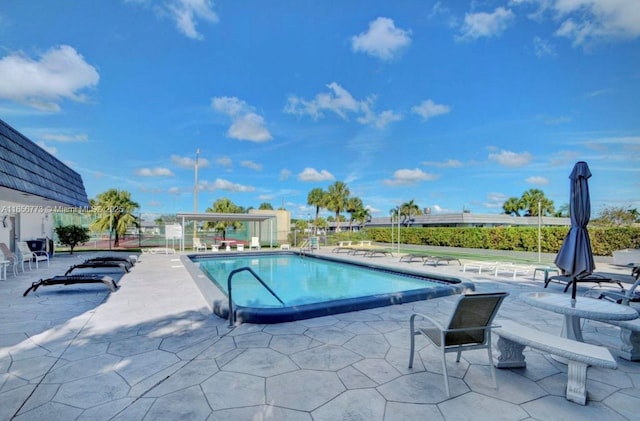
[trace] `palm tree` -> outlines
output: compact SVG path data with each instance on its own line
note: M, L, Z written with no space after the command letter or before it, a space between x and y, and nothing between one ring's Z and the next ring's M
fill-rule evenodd
M363 203L361 199L357 197L352 197L347 200L347 205L346 210L350 215L349 226L350 230L354 221L355 221L358 214L361 214L364 209Z
M336 232L340 232L340 212L346 209L350 193L350 191L345 183L340 181L337 181L328 187L327 194L327 200L324 206L329 210L335 212L336 226Z
M352 214L352 219L356 222L357 222L359 226L363 226L366 222L370 221L372 216L370 210L371 209L365 208L364 207L357 210L357 211Z
M139 222L137 218L134 214L135 209L139 208L139 204L131 200L131 194L127 191L111 189L98 195L97 198L90 201L93 210L97 211L100 216L91 225L91 229L97 231L108 231L114 234L114 247L119 247L119 238L125 234L128 227L133 226L139 226Z
M325 206L326 198L327 193L321 188L314 188L309 192L307 200L307 204L310 206L315 206L316 208L314 224L315 229L313 230L317 233L318 221L320 209Z
M234 204L229 198L220 198L215 201L212 207L207 208L204 212L211 213L241 213L244 209ZM204 229L213 229L217 231L222 231L223 235L223 240L226 240L226 232L228 227L232 227L235 229L239 229L243 226L241 222L237 221L207 221L204 225Z
M553 202L545 196L543 191L538 189L531 189L523 193L521 200L521 209L525 209L525 216L538 216L538 205L540 202L540 215L542 216L554 213L554 206Z
M509 197L503 204L503 212L508 215L512 215L515 214L515 216L520 216L520 210L522 210L522 202L520 198L514 197Z
M400 214L403 218L403 224L408 226L411 222L411 215L419 215L422 213L420 208L412 198L409 202L403 203L400 207Z

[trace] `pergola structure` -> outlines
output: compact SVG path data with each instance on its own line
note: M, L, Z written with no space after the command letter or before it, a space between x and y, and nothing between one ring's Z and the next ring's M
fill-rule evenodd
M187 221L193 221L198 222L202 221L219 222L257 222L259 226L257 232L262 232L262 223L265 221L270 220L269 231L269 243L271 247L273 247L274 241L274 230L273 223L277 215L240 213L193 213L179 212L176 217L181 220L182 232L181 251L184 251L184 240L185 226Z

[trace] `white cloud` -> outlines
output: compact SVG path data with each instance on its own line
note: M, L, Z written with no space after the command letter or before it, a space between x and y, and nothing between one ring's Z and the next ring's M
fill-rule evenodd
M554 4L554 8L560 16L568 18L562 22L556 34L572 39L574 46L586 44L593 40L606 39L632 39L640 36L640 6L637 0L556 0Z
M177 187L172 187L168 189L168 193L171 194L176 195L181 194L181 189Z
M260 171L264 168L263 167L262 165L249 160L242 160L240 164L241 166L252 169L256 171Z
M255 190L255 188L251 186L247 186L239 184L226 180L218 178L213 182L204 181L200 183L200 189L208 191L215 191L220 190L234 192L251 192Z
M167 176L173 176L174 174L169 169L160 167L155 167L157 168L142 168L137 170L136 173L137 175L146 177Z
M542 57L549 56L553 57L557 56L554 45L538 36L533 38L533 44L534 52L537 57Z
M309 115L315 120L324 116L323 111L331 111L346 120L347 118L347 113L356 112L360 111L360 105L348 91L335 82L333 82L327 85L331 92L317 94L313 100L309 101L293 96L289 96L284 112L297 115Z
M374 208L374 207L370 205L366 205L365 208L365 209L369 210L369 211L372 215L382 213L380 212L384 212L380 209Z
M42 136L45 140L65 143L70 142L84 142L88 141L88 134L60 134L50 133Z
M549 184L549 180L545 177L539 176L531 176L526 179L526 182L533 185L543 186Z
M498 7L491 13L482 12L465 14L464 23L461 29L461 35L457 38L461 40L472 39L477 39L483 37L495 37L499 36L504 32L515 17L514 13L510 10L502 7Z
M288 99L288 100L283 112L300 116L308 115L315 120L324 117L324 112L329 111L333 112L344 120L348 120L350 114L356 115L356 121L362 124L370 125L377 128L382 129L388 124L402 119L402 115L397 114L390 110L377 113L372 109L375 102L375 96L371 96L363 100L358 100L353 97L350 92L345 89L336 82L333 82L327 85L329 92L317 94L314 99L308 100L292 95Z
M508 198L508 196L502 193L494 192L489 192L486 197L487 201L483 203L483 206L487 208L502 208L503 204Z
M369 23L369 30L351 38L353 52L362 52L371 56L387 61L394 59L404 48L408 47L411 42L410 35L412 31L396 28L393 20L385 17L379 17Z
M221 113L225 114L231 118L232 124L226 134L231 138L256 142L263 142L271 140L273 137L265 127L265 122L263 117L255 113L252 107L245 102L235 97L214 97L212 100L212 108Z
M552 117L548 116L543 116L542 118L545 125L556 125L565 124L570 122L573 120L569 117L563 116Z
M436 104L433 100L429 99L422 102L420 105L412 107L412 112L421 116L425 121L435 116L442 115L449 113L451 109L448 105Z
M215 160L216 164L220 166L226 167L228 168L233 166L233 164L232 160L228 157L222 157Z
M436 180L440 176L430 173L426 173L421 170L416 168L417 169L402 169L395 171L392 179L388 179L384 180L384 183L390 186L405 185L412 185L417 183L421 181L429 181Z
M170 0L165 3L165 10L173 21L180 32L189 38L196 40L201 40L205 38L198 32L197 27L199 21L204 21L215 25L219 20L217 15L212 8L213 6L211 0Z
M455 16L454 16L449 8L443 6L441 1L437 1L433 6L430 13L429 12L428 18L439 22L443 22L449 27L454 29L457 25L457 21Z
M279 179L282 181L289 179L289 178L291 175L291 171L287 169L284 169L280 171L280 175Z
M87 98L80 92L86 89L95 87L99 80L99 75L96 69L85 61L83 57L72 47L65 45L48 50L37 60L28 57L22 53L16 53L3 57L0 61L0 98L5 98L40 110L56 112L60 111L60 103L64 98L83 103Z
M171 155L171 162L175 165L181 168L191 169L195 168L195 159L190 157L183 157L176 155ZM204 158L198 157L198 167L200 168L209 167L209 161Z
M264 127L265 123L264 118L254 113L248 113L236 119L235 119L228 131L228 136L240 140L246 140L256 142L263 142L271 140L272 137L268 130Z
M317 181L330 181L336 179L331 173L326 170L319 171L313 168L306 167L302 172L298 174L298 179L305 182L310 181L314 182Z
M441 168L455 168L462 167L463 165L461 161L453 159L449 159L443 162L429 161L427 161L423 162L423 165L428 166L433 166Z
M512 5L525 7L532 5L538 9L528 16L540 22L548 13L554 22L560 22L555 35L568 38L572 41L573 46L581 46L586 47L595 42L626 40L634 39L640 36L640 8L637 0L511 0Z
M498 153L493 153L489 154L489 159L496 162L501 165L508 167L521 167L526 165L530 163L532 159L532 155L528 152L518 153L503 150Z
M366 101L361 102L361 108L363 115L357 118L357 121L362 124L368 124L380 129L382 129L392 122L401 120L403 116L392 111L388 110L378 113L376 113L370 108L373 103L373 98L370 98Z
M41 141L37 141L39 142L36 142L40 147L52 155L56 156L58 152L57 148L46 145L45 142Z

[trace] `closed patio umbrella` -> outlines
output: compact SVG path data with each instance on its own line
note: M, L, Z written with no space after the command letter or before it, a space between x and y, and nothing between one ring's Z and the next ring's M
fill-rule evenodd
M576 163L570 175L570 209L571 227L556 257L555 262L564 275L572 277L572 300L576 299L577 278L590 274L594 271L595 267L587 225L590 219L590 199L588 185L588 179L592 176L587 163L582 161Z

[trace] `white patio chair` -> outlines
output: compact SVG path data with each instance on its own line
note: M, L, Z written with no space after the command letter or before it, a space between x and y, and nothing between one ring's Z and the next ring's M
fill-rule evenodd
M207 246L205 243L201 242L200 238L196 237L194 237L193 240L193 245L194 251L207 251Z
M259 237L251 237L251 241L249 245L249 250L254 249L260 250L260 244Z

